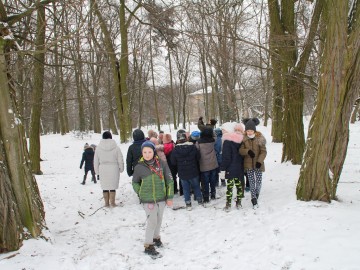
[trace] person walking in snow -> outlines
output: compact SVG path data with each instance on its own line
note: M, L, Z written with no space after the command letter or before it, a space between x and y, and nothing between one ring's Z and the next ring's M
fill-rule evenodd
M220 177L226 179L227 179L226 204L224 210L229 211L231 207L231 204L233 196L233 191L234 185L237 189L236 196L236 206L237 208L241 207L241 200L243 196L243 187L242 183L244 183L244 169L243 158L240 154L239 151L243 138L244 126L241 124L236 124L233 130L224 133L223 138L222 155L222 159Z
M160 231L165 205L172 207L173 204L174 188L172 176L167 164L158 158L155 151L155 145L150 141L146 141L141 145L142 156L135 168L132 180L132 185L142 204L146 214L147 220L147 224L145 232L145 240L144 245L146 254L153 256L158 256L159 252L154 248L163 246L160 235Z
M84 151L82 155L82 159L80 165L80 170L85 162L84 171L83 182L80 184L85 185L88 172L90 171L92 176L92 181L95 183L97 183L95 175L94 166L93 161L94 163L94 151L93 147L89 146L89 145L87 142L84 146Z
M217 171L218 165L214 146L215 144L215 140L213 136L213 129L209 127L205 127L203 131L201 131L200 135L200 139L196 142L196 146L200 151L200 155L201 155L199 164L200 166L201 177L202 177L204 182L203 191L203 197L204 203L208 203L210 198L210 192L211 194L211 199L216 199L216 183Z
M141 153L141 146L144 141L145 143L145 136L142 130L140 129L135 129L133 132L132 137L133 135L133 141L132 145L129 146L127 154L126 163L126 167L128 176L132 176L134 171L134 169L138 162L142 154Z
M266 139L261 133L256 131L256 127L260 122L258 118L254 118L248 119L242 119L245 125L245 129L246 135L244 136L243 143L240 148L239 152L244 158L244 165L250 185L251 199L253 206L254 207L258 206L258 201L260 193L262 182L262 174L265 170L265 166L264 161L266 157L267 153L266 144Z
M112 138L112 134L108 131L105 131L102 135L102 139L98 145L95 153L94 160L94 165L95 173L99 176L100 180L100 184L103 191L103 195L106 208L110 205L114 207L116 206L115 200L116 194L116 190L119 186L120 173L124 171L124 166L123 157L122 153L120 149Z
M177 143L171 155L171 163L175 165L178 170L178 174L183 191L186 207L187 211L192 209L191 198L191 188L193 191L196 199L199 204L203 204L203 201L200 187L199 178L199 168L200 152L192 142L188 142L185 131L180 129L177 133Z

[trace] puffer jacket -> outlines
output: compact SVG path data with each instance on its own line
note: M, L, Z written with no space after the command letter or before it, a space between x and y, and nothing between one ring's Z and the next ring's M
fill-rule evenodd
M260 170L264 172L265 170L265 166L264 161L266 157L267 153L266 144L266 140L264 136L259 132L256 132L254 138L252 139L245 135L239 151L239 152L244 158L244 166L245 170L251 169L255 169L256 162L258 162L262 164L260 168ZM255 157L251 158L248 153L249 150L251 150L255 153Z
M164 162L157 157L154 158L154 163L150 165L141 157L138 163L135 167L133 176L132 181L132 185L134 190L138 196L141 203L154 203L168 200L173 199L174 193L174 184L170 170L165 162ZM151 167L154 169L152 171Z
M241 180L244 178L244 158L240 155L239 150L243 139L243 135L238 133L233 133L226 133L223 135L222 160L221 166L221 170L226 172L225 177L227 179L237 178Z

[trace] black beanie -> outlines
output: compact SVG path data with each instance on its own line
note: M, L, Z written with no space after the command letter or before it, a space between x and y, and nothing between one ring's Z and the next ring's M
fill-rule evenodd
M112 139L112 135L110 131L106 131L102 134L102 138L105 139Z

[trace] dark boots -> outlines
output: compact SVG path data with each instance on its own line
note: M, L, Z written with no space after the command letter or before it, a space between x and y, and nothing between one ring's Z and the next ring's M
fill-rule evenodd
M158 250L157 252L156 250L154 246L155 245L147 245L149 246L145 246L145 248L144 252L149 255L152 256L158 256L159 254Z
M155 246L158 247L162 247L163 245L163 244L160 238L156 238L156 240L154 237L153 241Z
M83 182L80 184L85 185L86 181L86 176L83 177Z
M257 202L257 198L252 198L251 201L253 205L253 207L258 206Z

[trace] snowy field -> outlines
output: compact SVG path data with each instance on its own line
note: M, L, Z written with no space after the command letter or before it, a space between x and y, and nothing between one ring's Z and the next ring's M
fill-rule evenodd
M0 270L36 270L61 269L65 270L96 269L112 270L119 269L158 269L194 269L199 270L218 269L315 270L351 270L360 269L360 122L351 126L351 131L347 157L338 189L339 201L335 201L330 204L318 202L302 202L296 200L295 191L300 167L281 163L281 144L271 143L270 128L259 126L258 130L264 133L267 140L268 155L265 161L266 169L259 201L260 208L253 210L250 199L250 193L246 193L239 211L233 207L229 213L222 210L225 204L225 188L216 189L219 199L212 201L206 209L193 202L193 211L165 209L162 229L162 239L165 246L159 249L163 257L155 260L144 254L143 244L145 225L145 214L131 185L131 180L124 171L121 175L119 189L116 196L116 202L121 206L114 208L103 208L102 192L99 184L92 183L89 176L85 186L80 185L84 171L79 169L83 146L85 142L98 144L101 135L97 134L80 139L71 135L49 135L41 137L43 162L41 164L44 175L36 176L46 211L46 224L49 229L43 232L47 240L41 238L24 241L22 248L18 251L0 255ZM121 144L120 147L125 159L129 144ZM183 198L176 195L174 205L184 205Z

